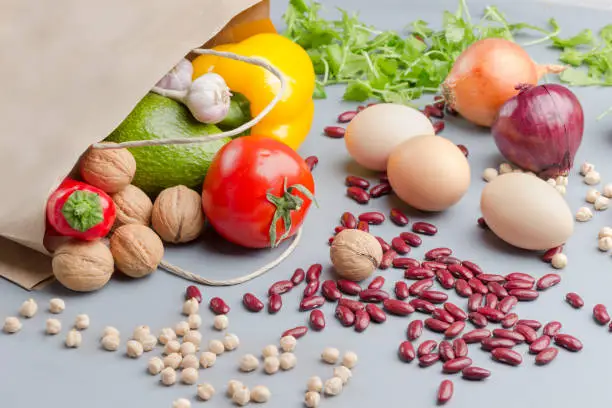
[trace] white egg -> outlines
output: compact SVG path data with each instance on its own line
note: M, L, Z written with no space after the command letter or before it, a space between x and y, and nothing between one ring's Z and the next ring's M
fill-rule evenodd
M431 122L426 116L416 109L401 104L384 103L371 106L358 113L351 121L347 127L344 139L348 152L355 161L367 169L378 171L386 171L388 158L395 147L414 136L429 135L434 135L435 131Z

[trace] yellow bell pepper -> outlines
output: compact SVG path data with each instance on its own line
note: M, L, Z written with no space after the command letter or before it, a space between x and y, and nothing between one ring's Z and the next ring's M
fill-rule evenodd
M262 58L282 72L287 80L287 86L281 100L258 124L251 129L251 133L274 137L296 150L302 143L310 130L314 112L312 97L315 83L315 76L312 62L303 48L281 35L273 33L264 33L254 35L238 43L220 45L212 49L231 52L241 55ZM243 94L250 102L252 118L258 115L271 101L280 90L280 80L264 68L238 61L209 55L202 55L193 60L194 72L194 79L208 72L215 72L223 77L231 91Z

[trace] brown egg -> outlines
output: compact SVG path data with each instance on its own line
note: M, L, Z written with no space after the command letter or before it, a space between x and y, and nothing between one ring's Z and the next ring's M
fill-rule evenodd
M420 210L427 211L442 211L458 202L470 187L470 168L467 160L461 151L453 142L439 136L425 135L411 138L394 149L389 158L387 172L390 184L398 197L408 204Z
M538 177L523 173L508 173L497 177L487 184L481 194L481 212L489 228L500 238L510 244L517 247L530 250L547 250L565 243L572 234L574 226L574 219L571 211L562 195L553 187Z

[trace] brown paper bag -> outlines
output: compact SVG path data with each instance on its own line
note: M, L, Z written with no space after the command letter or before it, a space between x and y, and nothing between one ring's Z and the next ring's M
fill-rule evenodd
M47 198L74 166L80 155L92 144L106 137L126 116L156 82L193 48L237 41L261 31L273 32L274 28L269 19L269 0L186 0L177 2L164 0L57 0L50 2L31 0L6 0L0 6L0 181L0 275L28 290L42 286L52 278L49 255L43 244L45 225L45 207Z

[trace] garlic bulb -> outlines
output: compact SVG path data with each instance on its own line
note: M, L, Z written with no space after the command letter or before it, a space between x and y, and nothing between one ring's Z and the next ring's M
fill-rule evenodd
M231 93L224 80L221 76L215 73L206 73L193 81L184 100L186 105L197 120L203 123L214 124L223 120L227 115L229 110Z
M161 79L157 82L156 86L160 88L179 91L184 91L188 90L192 83L193 67L192 63L184 57L178 64Z

